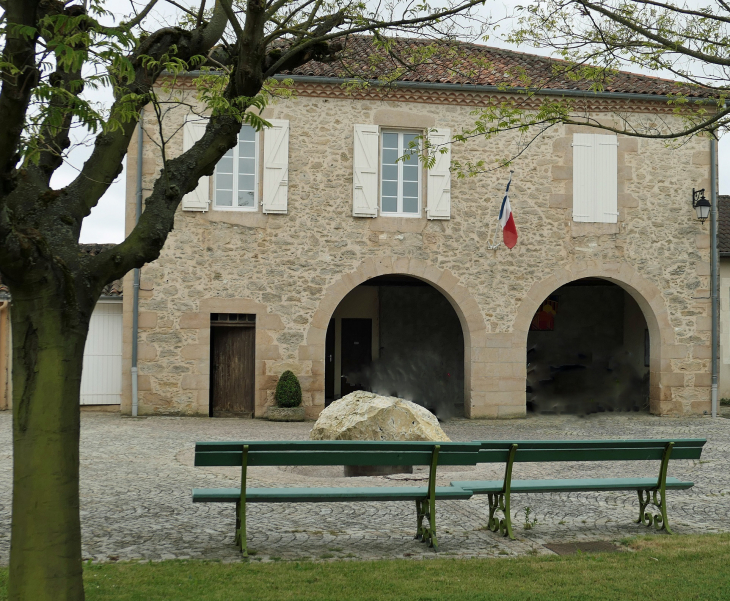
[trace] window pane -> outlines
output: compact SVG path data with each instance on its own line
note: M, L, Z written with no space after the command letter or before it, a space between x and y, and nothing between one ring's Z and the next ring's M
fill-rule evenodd
M409 148L409 144L417 138L418 138L418 134L403 134L403 145L404 151ZM416 150L419 146L417 142L416 146Z
M252 174L249 175L247 174L245 175L239 175L238 186L239 191L253 191L255 188L255 176Z
M409 182L407 181L403 183L403 196L405 197L418 198L418 182Z
M233 173L233 158L232 151L231 151L222 157L217 164L216 169L217 173Z
M397 212L397 199L394 197L385 197L385 195L382 199L382 212Z
M243 175L248 174L253 175L255 172L255 160L251 158L239 158L239 175Z
M410 154L406 148L403 154L403 164L409 166L417 166L418 162L418 155L414 153L415 154Z
M383 133L383 148L391 148L398 149L398 133Z
M404 197L403 202L403 211L406 213L418 213L418 198L408 198Z
M254 207L254 191L238 191L238 207Z
M232 206L232 191L220 190L216 190L215 200L215 204L218 206L228 207Z
M239 136L239 141L255 141L255 137L256 133L252 127L248 125L243 125L240 131Z
M233 190L233 174L218 173L216 177L216 188L224 190Z
M383 165L382 170L382 179L387 180L398 181L398 165Z
M393 181L383 181L382 186L382 196L389 196L396 197L398 188L397 182Z
M403 177L404 181L418 182L418 175L419 169L417 166L404 164L403 169Z
M387 149L383 148L383 156L382 160L383 164L391 164L389 165L395 164L399 156L397 149Z
M242 158L255 158L255 144L251 142L244 142L239 144L239 156Z

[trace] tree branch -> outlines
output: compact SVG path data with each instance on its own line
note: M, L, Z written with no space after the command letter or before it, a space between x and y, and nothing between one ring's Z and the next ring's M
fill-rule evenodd
M8 65L1 70L2 88L0 88L0 113L6 125L0 129L0 207L4 196L15 186L13 174L19 158L18 152L29 103L34 89L40 77L40 73L35 64L36 36L24 36L13 25L25 26L35 28L39 0L8 0L6 11L7 21L3 59Z
M150 0L149 2L142 11L129 21L120 23L120 28L130 30L140 24L156 4L159 0Z
M571 0L585 8L589 8L605 16L611 20L622 25L628 29L645 37L659 44L662 48L712 64L724 66L730 66L730 59L723 59L693 50L678 42L654 33L648 29L639 25L635 22L588 0Z

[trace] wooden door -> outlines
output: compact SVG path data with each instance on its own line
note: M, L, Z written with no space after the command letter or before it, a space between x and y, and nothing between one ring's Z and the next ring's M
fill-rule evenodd
M364 371L372 362L372 319L343 318L341 322L341 360L342 382L341 394L343 396L357 390L367 390L368 383Z
M253 417L255 401L255 328L238 326L213 326L211 328L211 370L210 415L216 417L236 416L243 417Z
M334 399L335 365L334 359L335 357L335 320L331 319L326 333L325 350L325 404L327 405Z

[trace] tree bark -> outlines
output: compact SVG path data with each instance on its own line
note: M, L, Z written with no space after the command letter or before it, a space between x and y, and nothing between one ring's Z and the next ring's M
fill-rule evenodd
M13 601L79 601L84 599L82 572L79 503L79 441L80 429L79 396L84 347L91 309L79 309L75 298L67 305L60 288L48 286L25 295L14 292L11 316L13 336L13 432L14 439L12 512L9 599Z

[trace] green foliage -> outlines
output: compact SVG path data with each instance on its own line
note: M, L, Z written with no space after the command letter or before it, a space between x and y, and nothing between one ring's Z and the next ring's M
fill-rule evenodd
M538 523L538 519L534 517L531 517L532 513L532 509L527 505L524 509L524 522L523 526L525 530L531 530Z
M291 370L286 370L280 377L277 383L275 395L275 399L278 407L287 408L297 407L301 405L302 399L301 387L297 377Z

